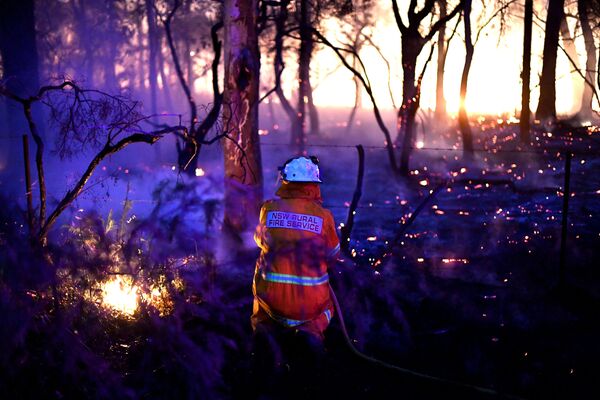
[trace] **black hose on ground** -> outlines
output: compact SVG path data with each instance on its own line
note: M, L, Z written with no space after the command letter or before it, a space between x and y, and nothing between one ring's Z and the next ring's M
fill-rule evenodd
M523 399L520 397L501 393L493 389L451 380L422 373L412 370L394 365L367 355L359 351L354 345L348 333L344 320L341 308L331 284L329 284L329 292L335 308L345 340L352 353L364 360L384 368L388 369L410 376L428 381L455 387L471 390L478 393L510 399Z

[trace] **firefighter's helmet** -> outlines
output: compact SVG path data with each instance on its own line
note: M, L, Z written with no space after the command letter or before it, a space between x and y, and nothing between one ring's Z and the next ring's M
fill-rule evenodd
M311 182L318 183L322 183L320 177L320 173L318 165L319 162L316 156L307 157L301 156L290 159L284 163L283 167L279 167L280 176L284 181L293 182L298 182L307 183Z

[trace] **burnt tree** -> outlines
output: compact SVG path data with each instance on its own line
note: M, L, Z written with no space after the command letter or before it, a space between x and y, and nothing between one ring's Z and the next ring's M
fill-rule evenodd
M530 86L531 64L531 51L532 31L533 9L533 0L525 0L524 19L523 53L522 68L522 85L521 102L520 125L520 141L527 144L530 140L530 117L531 113L530 106Z
M556 96L556 88L555 84L556 78L556 65L559 34L561 21L564 13L564 0L549 0L548 7L548 13L545 27L545 31L542 72L540 80L540 92L538 106L536 113L536 119L541 120L554 120L556 117L556 108L555 104Z
M471 12L472 0L464 0L463 10L465 37L465 46L466 52L465 61L461 78L460 91L460 103L458 115L458 120L463 142L463 151L466 156L473 156L473 144L472 131L469 122L466 107L466 100L468 80L470 70L473 57L474 49L471 36Z
M224 52L225 72L223 106L223 129L228 138L223 140L225 184L224 225L229 231L238 233L253 231L257 223L263 195L261 157L258 132L259 71L260 67L257 28L257 0L241 2L234 0L224 0Z
M305 153L306 136L305 123L307 106L309 93L313 93L310 89L310 63L313 46L309 12L309 5L307 0L300 0L297 5L299 16L299 29L300 41L298 57L298 93L296 115L292 124L292 129L291 140L296 149L299 154Z
M437 121L441 121L445 120L447 115L446 104L444 93L444 75L445 65L448 47L445 36L446 32L446 22L440 28L438 35L437 52L436 90L435 114L435 118ZM447 14L447 0L443 0L439 2L440 16L443 20Z
M433 11L436 0L426 0L421 9L417 10L417 0L411 0L408 9L408 24L404 23L399 10L397 0L391 0L396 23L401 34L401 46L403 81L402 104L397 114L397 121L398 133L396 142L402 141L402 146L399 170L404 175L408 175L409 167L409 160L412 149L416 114L418 110L418 101L420 94L420 89L417 84L416 66L418 57L426 44L433 38L446 22L455 17L462 8L463 0L458 3L445 17L441 17L431 25L428 32L422 33L421 24Z

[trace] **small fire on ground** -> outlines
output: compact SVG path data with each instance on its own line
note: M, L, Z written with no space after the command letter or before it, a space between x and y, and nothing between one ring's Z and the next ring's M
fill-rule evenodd
M116 275L101 284L102 298L102 304L106 307L120 314L127 316L133 316L137 310L139 306L140 289L134 282L132 277L128 275Z
M142 303L146 304L157 310L161 316L168 314L172 311L173 303L168 292L166 278L162 275L157 282L148 287L144 286L143 282L136 282L133 276L120 274L121 275L115 275L100 283L101 298L99 303L103 307L119 316L127 318L132 318L139 309ZM184 283L177 278L176 281L172 282L175 286L180 286Z

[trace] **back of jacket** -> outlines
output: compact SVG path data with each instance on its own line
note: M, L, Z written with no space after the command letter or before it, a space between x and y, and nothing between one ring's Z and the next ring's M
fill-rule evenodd
M332 215L329 211L321 206L320 190L318 184L285 182L277 193L280 199L265 201L260 214L260 222L255 234L255 241L261 249L261 254L257 262L254 280L253 291L262 308L274 318L281 317L301 321L307 321L317 317L331 307L328 284L327 263L328 259L336 256L339 251L339 244Z

